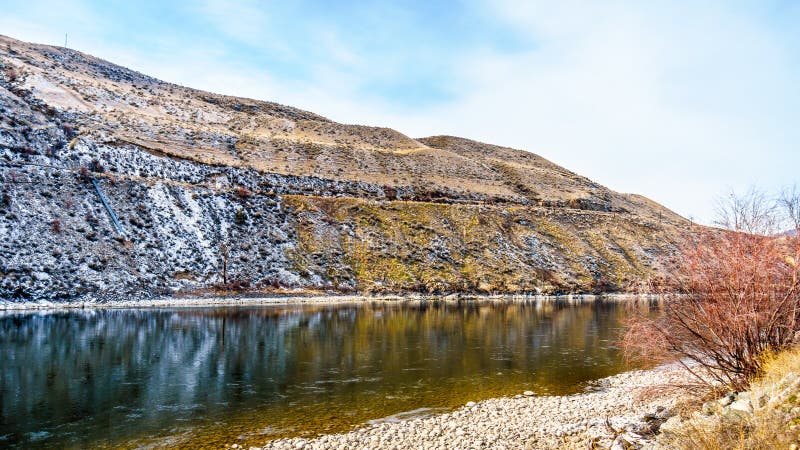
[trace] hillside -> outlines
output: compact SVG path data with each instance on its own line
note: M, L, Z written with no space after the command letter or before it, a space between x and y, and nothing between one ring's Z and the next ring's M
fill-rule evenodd
M269 102L218 95L166 83L73 50L26 43L0 36L0 256L0 297L8 300L101 298L227 291L282 292L588 292L624 289L635 281L659 275L690 223L656 203L637 195L619 194L532 153L446 136L412 139L392 129L339 124L312 113ZM120 221L121 233L103 204L98 189Z

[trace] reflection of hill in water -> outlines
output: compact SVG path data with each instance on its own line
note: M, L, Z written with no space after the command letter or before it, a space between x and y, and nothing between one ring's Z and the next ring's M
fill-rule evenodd
M609 345L618 326L618 306L598 303L577 306L558 303L462 303L429 302L402 304L373 303L364 305L209 309L125 310L17 315L0 318L0 381L3 419L1 433L8 443L28 443L37 431L42 444L83 446L119 443L148 436L175 436L201 426L191 436L206 443L230 442L238 436L260 430L267 434L290 434L346 428L353 424L421 407L449 407L471 400L514 393L527 386L537 391L559 393L580 390L581 383L622 370L617 350Z

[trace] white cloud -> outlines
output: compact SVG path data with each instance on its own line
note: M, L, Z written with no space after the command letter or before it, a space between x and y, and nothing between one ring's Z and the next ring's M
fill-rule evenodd
M295 52L287 42L274 34L274 18L271 13L273 8L273 3L266 3L256 0L239 0L235 2L227 0L204 0L195 2L190 2L186 12L200 18L217 32L244 44L287 57L295 56Z

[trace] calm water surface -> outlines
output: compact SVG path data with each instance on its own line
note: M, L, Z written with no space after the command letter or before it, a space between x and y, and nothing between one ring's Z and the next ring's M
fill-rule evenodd
M398 303L373 302L354 305L233 307L75 311L59 313L13 313L0 316L0 447L36 447L67 448L167 446L220 448L225 443L256 445L274 437L342 431L364 422L422 408L452 408L468 401L515 394L528 389L541 395L573 393L583 390L589 381L627 370L615 345L625 307L613 302L566 303L562 302L431 301Z

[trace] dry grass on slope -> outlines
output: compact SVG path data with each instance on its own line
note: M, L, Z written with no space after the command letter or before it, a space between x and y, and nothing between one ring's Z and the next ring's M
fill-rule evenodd
M624 216L592 211L553 214L545 208L480 205L455 205L424 202L387 202L348 198L327 198L304 196L284 196L284 203L297 218L298 251L289 255L299 272L318 272L327 279L354 278L359 290L369 292L591 292L627 289L633 281L648 277L657 265L656 260L663 248L673 244L678 230L658 227L648 222L637 223ZM339 266L344 272L330 273Z

